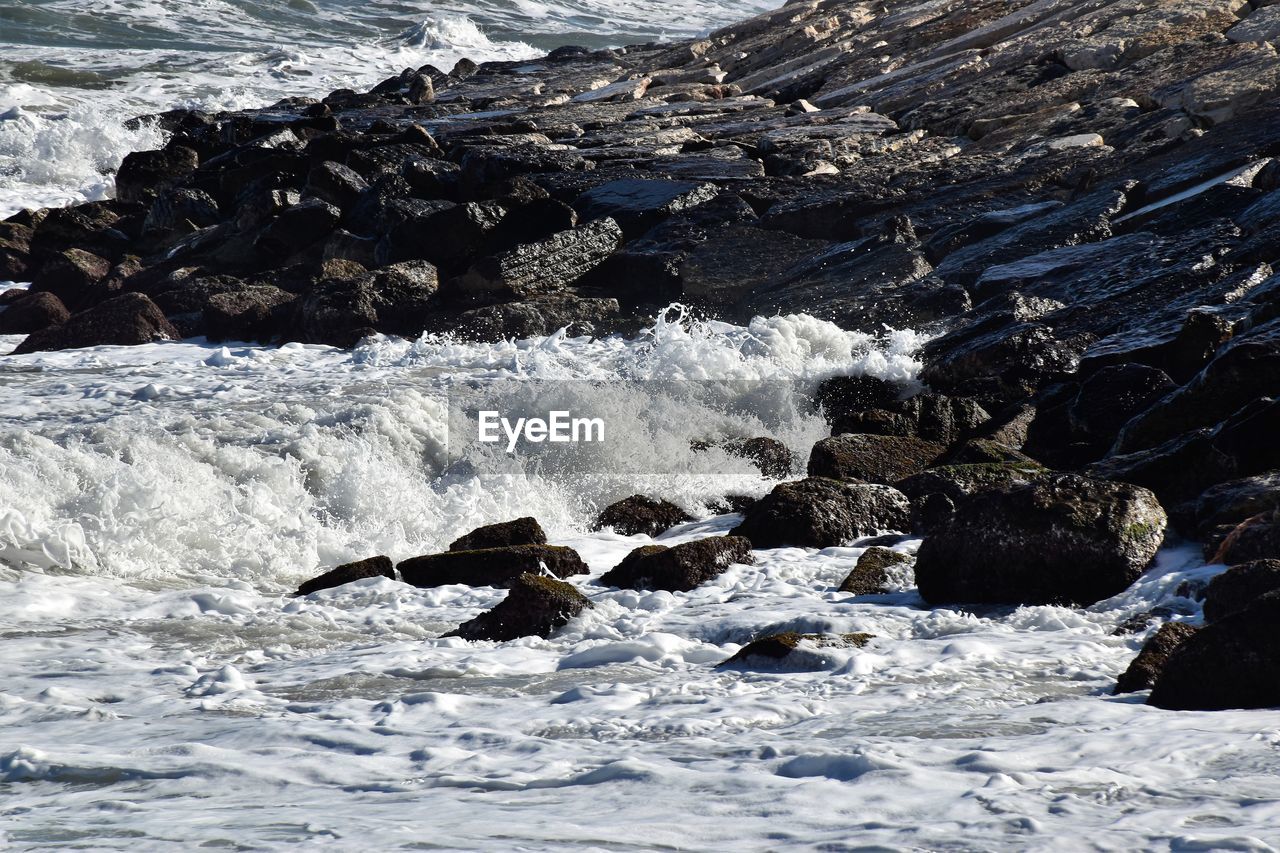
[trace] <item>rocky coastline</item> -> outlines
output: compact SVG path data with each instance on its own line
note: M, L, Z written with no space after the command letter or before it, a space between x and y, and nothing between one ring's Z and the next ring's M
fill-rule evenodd
M151 118L171 133L165 149L129 155L116 177L117 199L18 214L0 224L0 278L33 282L1 296L0 333L27 335L15 353L191 337L352 345L368 335L445 331L475 339L629 331L674 300L720 319L803 311L848 329L914 328L928 333L921 392L865 377L831 380L818 392L833 433L814 448L769 449L809 456L807 473L743 509L743 522L722 541L640 549L605 579L634 588L691 589L761 547L836 545L889 530L924 536L913 572L928 604L1093 604L1123 590L1147 569L1166 536L1202 542L1206 560L1233 567L1201 591L1208 626L1195 631L1162 613L1137 628L1153 638L1123 685L1152 690L1150 702L1170 709L1280 706L1280 651L1268 630L1280 593L1280 455L1271 450L1280 420L1280 224L1280 5L1203 0L868 3L805 0L691 41L594 51L566 46L539 60L408 69L375 87L222 115L178 111ZM401 562L398 576L420 586L464 580L512 587L510 605L458 629L469 640L549 632L590 603L567 580L587 567L527 519L451 551ZM684 518L655 494L605 511L603 526L657 534ZM335 569L324 585L397 572L385 558ZM812 642L796 635L760 653L771 660ZM872 596L880 566L869 566L850 588Z

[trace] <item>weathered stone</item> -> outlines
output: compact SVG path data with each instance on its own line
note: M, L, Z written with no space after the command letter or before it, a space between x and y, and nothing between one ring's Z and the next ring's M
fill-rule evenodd
M833 433L863 433L876 435L910 437L950 446L973 433L991 418L978 402L970 399L955 398L929 393L921 393L904 400L892 400L862 410L850 411L831 419Z
M325 160L310 169L305 190L308 195L319 199L344 210L353 207L363 192L368 189L368 182L358 173L346 165Z
M572 548L560 546L529 544L461 551L453 551L411 558L398 564L397 568L404 582L421 587L433 587L452 584L464 584L474 586L508 586L523 573L542 574L544 570L559 578L586 573L589 568Z
M943 445L915 438L864 434L841 434L819 441L811 451L807 471L810 476L857 480L888 485L923 471L934 463L946 449Z
M60 252L45 260L41 265L32 285L33 291L42 291L54 294L68 307L77 308L97 301L96 285L108 276L112 264L107 260L84 250L72 248Z
M674 526L693 520L686 512L674 504L640 495L634 495L610 505L600 512L593 525L594 530L610 528L620 535L627 536L639 535L656 536Z
M265 340L273 337L283 325L283 318L296 295L270 285L255 285L238 290L210 295L204 306L202 316L205 333L211 340Z
M116 174L115 181L117 197L126 202L149 202L163 188L195 171L199 164L199 157L196 151L183 145L170 145L163 149L130 153L126 156Z
M523 245L502 254L478 261L453 284L456 291L467 298L483 301L503 301L523 298L557 291L569 286L601 263L622 243L622 231L612 219L604 218L556 235L539 243Z
M753 562L750 541L740 536L729 535L704 538L670 547L656 546L645 546L630 553L613 569L602 576L599 581L602 585L636 589L652 589L672 591L689 591L718 576L733 564L749 564Z
M1216 622L1246 608L1264 595L1280 590L1280 559L1264 559L1236 565L1214 578L1204 590L1203 610L1206 622Z
M883 594L891 580L889 570L894 567L908 564L912 562L911 556L880 546L871 546L859 558L854 568L841 583L839 591L857 596Z
M473 309L458 314L451 328L462 336L484 341L521 339L551 335L564 328L570 337L601 335L608 331L620 315L621 309L617 299L580 297L572 293L562 292L537 295L519 302L510 302Z
M747 537L757 549L789 546L822 548L845 545L857 539L887 531L906 531L910 525L910 506L905 494L884 485L845 482L821 477L811 477L804 480L779 484L766 496L745 510L743 522L730 533Z
M875 637L865 633L852 633L836 635L818 634L801 634L797 632L784 632L755 639L729 658L718 665L719 669L743 669L797 671L817 671L830 668L836 660L833 651L864 647Z
M584 221L610 217L618 223L627 239L633 239L645 233L664 219L680 211L700 204L714 197L718 191L714 185L680 181L635 178L612 181L593 188L579 196L573 205Z
M726 226L696 247L680 265L678 271L684 296L689 300L712 305L724 306L731 305L762 289L766 289L780 281L793 266L823 250L827 244L800 238L781 232L765 230L749 226Z
M1142 649L1118 679L1114 691L1115 695L1150 689L1153 685L1176 648L1197 632L1197 628L1182 622L1170 622L1161 626L1153 636L1143 645Z
M305 201L284 210L266 227L254 244L261 253L278 257L286 257L326 238L341 220L341 209L317 198Z
M66 322L71 315L67 308L55 294L46 292L29 292L24 294L17 300L8 304L0 313L0 334L28 334Z
M787 446L776 439L765 437L759 437L748 439L731 441L725 444L724 449L730 455L746 459L755 464L763 476L773 479L780 479L790 475L794 461L793 455Z
M515 520L481 527L453 541L449 546L448 551L464 551L518 545L543 545L547 543L547 536L535 518L531 517L523 517Z
M295 594L301 596L308 595L314 592L340 586L360 580L376 577L384 577L395 581L395 571L391 560L385 556L376 556L366 559L341 565L301 584Z
M549 637L574 617L594 605L571 584L534 573L522 573L512 581L506 598L492 609L477 616L444 635L449 638L455 636L470 641L487 641L503 642L527 636Z
M14 354L109 345L138 345L161 340L179 338L179 333L166 318L160 308L146 296L138 293L124 293L71 316L64 322L31 334L14 350Z

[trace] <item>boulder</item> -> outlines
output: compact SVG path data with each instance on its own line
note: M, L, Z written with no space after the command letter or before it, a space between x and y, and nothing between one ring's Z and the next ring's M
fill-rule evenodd
M568 292L543 294L519 301L481 307L458 313L449 327L461 336L482 341L496 341L549 336L564 328L569 337L602 336L616 324L622 309L616 299L584 297Z
M602 184L586 191L574 201L573 205L584 222L609 217L618 223L627 239L637 238L671 215L703 203L714 197L718 191L714 184L642 178L625 178Z
M28 334L66 322L71 315L60 299L51 292L27 292L0 312L0 334Z
M798 632L785 632L759 638L749 643L732 656L718 665L719 669L775 670L788 671L817 671L829 668L837 661L832 652L865 647L874 637L867 633L827 634L802 634Z
M723 446L727 454L748 460L754 463L764 477L772 479L781 479L790 476L794 462L794 456L786 445L776 439L765 437L758 437L749 439L730 441Z
M387 556L376 556L370 558L341 565L301 584L295 594L301 597L320 590L336 587L366 578L383 577L394 580L396 577L392 562Z
M1204 590L1203 612L1206 622L1216 622L1247 607L1264 595L1280 590L1280 559L1264 559L1236 565L1214 578Z
M598 581L603 585L634 589L648 589L672 591L689 591L718 576L733 564L752 564L751 541L743 537L730 535L709 537L669 547L659 546L645 546L632 551L613 569L603 575Z
M1268 708L1280 706L1280 641L1274 628L1280 619L1280 594L1272 593L1263 596L1247 607L1201 629L1178 646L1160 671L1148 700L1148 704L1170 710L1206 710Z
M730 533L736 536L746 536L755 548L770 548L790 546L822 548L845 545L857 539L887 531L906 531L910 525L910 503L904 494L886 485L847 482L821 477L810 477L803 480L779 484L766 496L745 510L743 522Z
M1016 604L1091 604L1122 592L1147 568L1162 543L1167 521L1165 513L1153 494L1144 488L1069 474L1050 474L1028 481L985 490L957 502L950 518L933 523L917 555L915 575L921 596L933 604L956 602Z
M510 521L493 524L481 527L453 541L449 546L448 551L463 551L519 545L545 545L548 541L545 533L534 517L523 517Z
M717 230L706 240L698 244L677 267L685 299L700 303L719 306L731 306L757 292L779 284L793 266L816 255L828 246L823 242L803 239L783 232L767 230L747 225L728 225Z
M1280 557L1280 510L1270 510L1246 519L1227 532L1220 542L1208 540L1217 547L1211 551L1207 549L1206 557L1210 562L1234 565Z
M138 345L166 339L177 339L180 335L156 304L141 293L125 293L69 317L64 323L31 334L14 350L14 354L109 345Z
M461 551L454 551L411 558L398 564L397 568L404 581L418 587L433 587L451 584L506 587L520 575L526 572L537 574L548 572L559 578L588 572L588 567L573 549L561 546L529 544Z
M554 632L583 611L593 606L589 599L570 584L532 572L518 574L511 582L506 598L493 608L462 624L453 631L446 633L444 637L458 637L470 641L484 640L502 642L527 636L550 637Z
M1183 642L1196 633L1198 629L1184 622L1169 622L1160 626L1156 633L1143 645L1142 649L1118 679L1113 692L1117 695L1150 689L1173 653Z
M264 229L255 242L255 249L270 257L285 258L328 237L341 220L342 214L339 208L319 198L312 198L285 209Z
M199 157L196 151L187 146L170 144L165 149L136 152L126 155L115 176L116 195L120 200L128 202L143 202L152 200L160 190L195 171L199 164Z
M331 161L324 161L312 167L309 173L305 192L342 210L350 209L368 187L368 183L359 173L347 166Z
M272 285L251 285L241 289L210 295L202 311L204 332L212 340L270 340L280 330L284 316L295 299L295 295Z
M481 303L507 301L563 290L600 264L622 243L622 231L612 219L604 218L558 234L540 243L522 245L502 254L477 261L469 270L453 283L453 288L461 297Z
M854 568L841 583L839 591L857 596L882 594L887 592L887 585L891 580L889 570L894 567L909 564L914 560L908 555L880 546L871 546L859 558Z
M1273 471L1250 477L1230 480L1211 487L1194 500L1188 509L1190 530L1197 535L1203 535L1212 529L1226 525L1233 527L1253 516L1280 508L1280 472Z
M68 307L77 309L94 303L106 294L96 293L99 284L109 275L112 265L107 259L78 248L70 248L45 259L38 269L32 287L33 292L48 292L54 294Z
M864 435L851 434L834 436L819 441L812 449L806 472L812 477L827 477L835 479L850 479L888 485L923 471L934 463L947 449L942 445L914 438L880 435Z
M884 401L880 405L844 412L830 419L833 434L858 433L914 438L949 446L968 437L989 420L990 416L978 401L930 393L922 393L903 400Z
M665 500L657 500L641 495L635 495L609 505L596 517L592 530L608 528L623 536L644 535L655 537L674 526L693 520L691 516L679 507Z

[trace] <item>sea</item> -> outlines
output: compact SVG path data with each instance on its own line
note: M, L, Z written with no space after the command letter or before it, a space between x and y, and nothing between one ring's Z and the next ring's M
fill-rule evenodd
M667 545L728 532L738 521L725 496L763 496L777 483L719 447L727 440L770 434L791 446L801 477L809 448L827 430L810 397L825 377L868 375L914 384L926 331L841 328L802 314L761 317L737 326L674 305L633 335L544 337L477 345L442 335L368 338L352 350L203 340L0 357L0 846L44 850L792 850L1272 850L1280 848L1280 713L1265 711L1171 713L1111 690L1147 634L1115 634L1121 622L1155 608L1196 624L1201 609L1190 593L1223 570L1171 539L1150 571L1126 592L1091 607L926 607L905 570L885 595L856 598L838 590L870 540L828 549L768 549L689 593L617 591L594 580L651 537L590 529L601 507L636 492L675 501L695 519L656 538ZM163 145L162 131L127 119L181 106L228 110L373 84L407 66L532 57L560 45L612 46L693 36L770 8L777 0L561 0L371 0L0 0L0 214L111 196L113 172L126 152ZM343 562L383 553L396 560L440 550L474 527L528 515L586 560L591 573L571 579L595 605L548 639L469 643L440 635L503 599L504 590L457 585L420 590L382 577L295 598L298 583ZM458 447L451 398L497 383L540 383L569 409L576 402L619 416L613 440L580 458ZM830 648L775 667L717 668L754 637L784 631L873 634L865 648ZM654 383L687 382L698 394L655 399ZM910 555L918 539L882 540Z

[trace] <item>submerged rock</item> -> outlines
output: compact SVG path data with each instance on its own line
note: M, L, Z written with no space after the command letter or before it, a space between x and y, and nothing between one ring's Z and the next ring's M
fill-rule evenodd
M894 436L845 434L820 440L812 449L808 465L809 476L856 480L889 485L923 471L934 463L947 449L942 445L914 438Z
M641 547L631 552L614 568L600 578L600 584L635 589L652 589L672 591L689 591L724 572L731 565L737 563L750 564L753 560L750 541L742 537L730 535L709 537L669 547L655 545Z
M539 545L516 545L461 551L452 551L408 559L398 564L397 569L405 582L420 587L433 587L451 584L506 587L521 574L528 572L536 574L547 572L558 578L587 573L589 569L575 550L562 546Z
M350 563L343 564L301 584L295 594L299 596L304 596L320 590L336 587L368 578L383 577L394 580L396 576L391 559L381 555Z
M527 636L550 637L554 632L583 611L593 606L590 600L569 583L534 573L522 573L512 580L506 598L493 608L462 624L456 629L442 636L457 637L470 641L484 640L502 642Z
M718 665L718 669L752 669L798 671L816 671L830 668L838 658L833 652L865 647L875 636L866 633L830 634L803 634L796 632L786 632L755 639L729 658Z
M1113 693L1120 694L1149 689L1153 686L1161 671L1177 648L1199 629L1182 622L1170 622L1161 626L1157 631L1143 646L1139 653L1118 679Z
M693 520L684 510L666 500L657 500L641 495L634 495L606 507L596 518L593 529L611 528L617 533L624 536L644 535L655 537L674 526Z
M732 535L747 537L755 548L771 548L788 546L823 548L848 544L856 539L888 531L906 531L910 526L910 505L905 495L886 485L847 482L821 477L810 477L803 480L779 484L766 496L745 510L743 522L732 531Z
M858 596L884 594L891 580L889 570L894 567L910 564L914 561L911 556L880 546L871 546L859 558L854 568L841 583L839 591Z
M523 517L511 521L492 524L478 528L452 542L449 546L448 551L465 551L519 545L545 545L548 541L545 533L534 517Z

